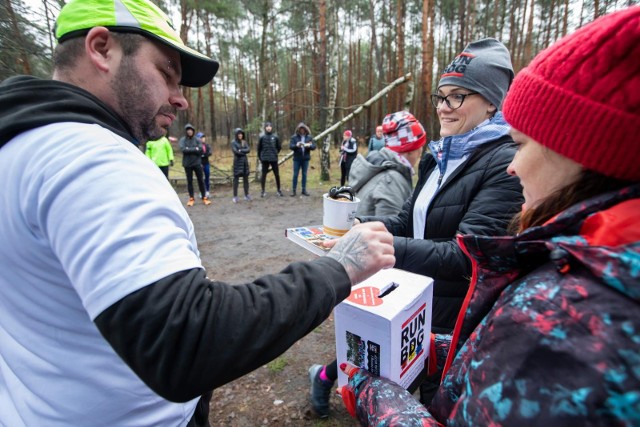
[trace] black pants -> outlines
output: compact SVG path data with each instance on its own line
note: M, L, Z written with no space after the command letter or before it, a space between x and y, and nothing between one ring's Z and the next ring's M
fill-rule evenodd
M266 191L265 190L266 178L270 165L272 169L275 177L277 187L277 191L281 191L280 182L279 169L277 161L262 161L262 167L261 184L262 192Z
M420 401L426 408L430 405L432 400L437 392L440 385L440 383L442 372L439 371L434 374L426 378L424 382L420 386Z
M344 186L345 184L348 180L349 172L350 172L351 162L343 161L340 166L341 168L341 186Z
M246 197L247 196L249 195L249 174L242 176L243 180L244 193ZM233 183L233 197L237 197L238 190L239 180L241 176L234 176Z
M196 406L195 411L191 419L187 425L187 427L209 427L210 425L208 418L209 412L210 401L212 397L213 390L202 395Z
M337 365L337 360L333 360L330 364L326 365L325 370L325 374L329 380L333 381L335 382L338 376Z
M201 164L191 167L184 166L187 182L187 186L189 195L192 199L194 197L193 178L194 171L197 179L198 185L201 194L201 198L205 196L205 189L203 175L202 165Z
M168 179L169 170L169 166L159 166L160 170L162 171L166 178L167 177Z

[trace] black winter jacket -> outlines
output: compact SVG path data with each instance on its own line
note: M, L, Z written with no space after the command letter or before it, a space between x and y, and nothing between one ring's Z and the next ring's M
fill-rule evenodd
M416 200L426 181L437 165L431 153L426 153L419 165L419 179L411 198L406 201L401 212L397 216L383 217L361 217L361 222L376 220L382 221L394 237L396 268L432 277L435 282L433 306L432 331L439 333L450 333L453 328L467 291L471 274L471 262L459 247L455 238L456 234L495 235L504 235L509 222L520 209L524 200L518 178L507 175L506 170L516 151L511 137L505 136L495 142L482 145L443 183L431 202L428 211L424 239L413 239L413 211Z
M317 147L310 133L310 129L303 123L299 123L296 128L296 132L291 136L289 148L293 151L293 160L310 160L311 156L310 151L315 150ZM298 146L298 143L302 142L303 137L300 133L301 128L305 128L306 134L304 137L304 142L305 146Z
M250 147L246 140L246 136L242 130L242 129L237 128L234 133L235 138L232 142L232 150L234 154L233 169L234 177L237 177L249 175L250 171L247 155L250 151ZM243 132L244 140L241 142L238 138L238 134Z
M189 137L185 135L180 139L179 144L180 149L183 154L183 158L182 163L183 167L198 167L202 165L201 156L203 152L201 143L195 136Z
M274 162L278 161L278 154L281 150L281 144L280 140L277 136L272 133L266 133L260 137L257 148L258 155L259 161L270 162Z

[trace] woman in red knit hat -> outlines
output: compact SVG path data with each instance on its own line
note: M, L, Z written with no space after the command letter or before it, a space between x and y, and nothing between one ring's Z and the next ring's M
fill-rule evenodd
M389 426L464 425L532 425L557 426L580 425L640 425L640 92L640 6L605 16L566 37L544 51L517 75L502 107L519 149L507 171L521 180L525 200L522 212L514 219L515 233L512 237L460 236L457 241L473 262L472 284L452 336L432 336L433 361L445 368L440 389L427 410L396 384L349 365L341 367L351 378L342 391L344 401L363 425Z

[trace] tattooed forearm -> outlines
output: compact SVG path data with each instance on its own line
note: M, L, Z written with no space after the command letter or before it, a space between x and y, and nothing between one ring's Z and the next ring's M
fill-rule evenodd
M364 261L369 248L369 244L363 237L361 234L357 234L348 239L341 239L326 256L335 259L343 265L353 284L355 284L356 279L364 269Z
M350 231L341 238L331 241L330 246L332 248L326 256L339 262L344 268L353 286L365 280L383 268L392 267L395 263L393 243L393 236L389 233L381 222L372 222L354 226Z

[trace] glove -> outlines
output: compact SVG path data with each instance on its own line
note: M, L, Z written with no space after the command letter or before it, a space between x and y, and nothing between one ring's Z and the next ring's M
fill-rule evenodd
M401 425L406 427L436 425L435 421L429 412L407 391L395 383L386 379L374 376L364 369L343 362L339 367L349 378L348 383L338 390L350 415L360 421L361 425L377 425L386 426Z
M174 161L172 160L170 160L170 166L173 166L174 165Z

